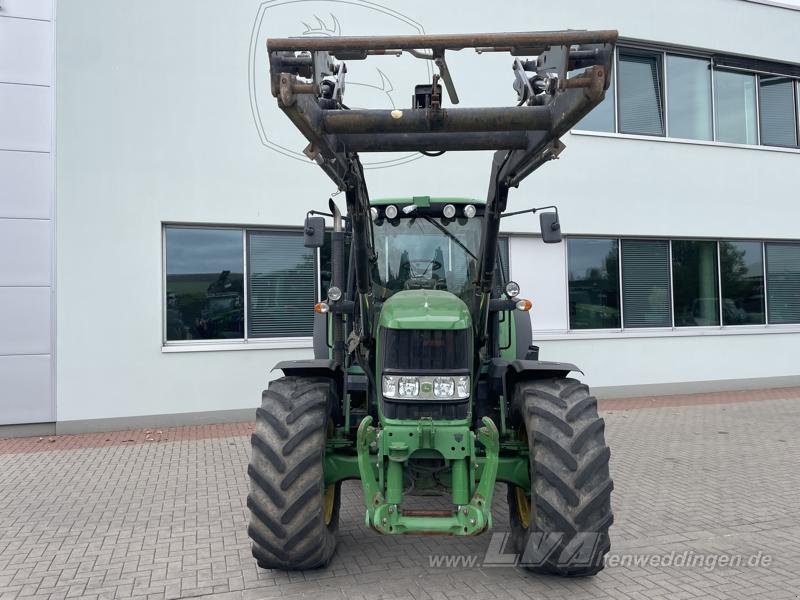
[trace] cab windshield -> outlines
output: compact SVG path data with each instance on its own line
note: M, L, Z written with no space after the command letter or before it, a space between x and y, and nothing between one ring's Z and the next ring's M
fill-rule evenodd
M373 286L376 297L384 299L401 290L425 289L446 290L464 299L473 291L476 274L481 232L481 217L461 217L450 219L434 216L418 215L390 220L382 217L374 222L374 241L377 258L373 272Z

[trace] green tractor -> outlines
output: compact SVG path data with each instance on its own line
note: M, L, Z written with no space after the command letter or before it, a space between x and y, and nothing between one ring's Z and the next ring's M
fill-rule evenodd
M559 32L387 37L269 39L272 92L281 108L310 142L305 151L346 195L345 216L331 199L328 214L310 210L305 223L306 246L320 248L331 219L331 281L326 300L315 306L314 359L279 362L283 376L270 382L258 411L249 467L252 552L261 568L303 570L327 566L335 551L343 480L361 480L366 525L381 534L475 535L492 528L492 503L497 484L506 483L511 533L505 551L517 554L519 564L537 572L576 576L597 574L610 547L612 484L603 422L587 386L568 376L579 369L570 363L540 361L531 333L530 302L519 297L519 285L505 279L497 241L501 217L539 212L542 237L547 244L562 241L555 206L506 212L509 189L564 150L559 138L601 101L610 81L616 31L567 31ZM486 200L421 196L370 201L358 152L418 151L426 155L469 150L495 150ZM435 63L432 81L415 87L410 110L349 109L342 101L348 62L404 53ZM466 48L512 54L517 99L513 107L443 108L442 82L453 105L459 100L444 54Z

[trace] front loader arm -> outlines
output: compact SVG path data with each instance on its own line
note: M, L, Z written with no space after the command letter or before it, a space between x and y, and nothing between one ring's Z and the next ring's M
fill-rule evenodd
M478 290L472 306L479 348L487 337L489 299L493 282L500 219L507 205L508 191L544 163L557 157L565 148L560 138L602 100L610 82L616 31L569 31L487 34L269 39L267 43L271 70L271 90L283 110L309 142L304 154L316 162L338 187L346 193L348 212L352 220L356 262L356 286L359 297L362 342L369 348L372 329L368 322L371 284L370 269L374 256L368 192L358 152L366 152L495 150L488 189L476 282ZM348 109L342 101L347 67L343 61L360 61L372 56L404 54L431 61L438 67L425 102L403 110ZM459 102L445 57L446 51L458 51L470 48L482 52L504 52L513 56L514 87L518 94L515 106L471 108L443 108L442 80L453 105Z

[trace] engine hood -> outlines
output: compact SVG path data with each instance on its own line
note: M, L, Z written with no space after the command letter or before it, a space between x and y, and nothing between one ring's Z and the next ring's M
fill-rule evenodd
M379 321L381 327L393 329L435 329L448 330L469 328L471 324L470 314L467 305L459 298L450 292L438 290L407 290L398 292L385 301L381 310Z

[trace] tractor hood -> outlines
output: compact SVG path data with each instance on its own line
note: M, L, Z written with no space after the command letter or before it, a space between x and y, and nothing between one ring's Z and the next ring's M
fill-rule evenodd
M381 310L379 324L382 328L399 329L436 329L443 330L466 329L470 327L471 321L468 307L462 300L450 292L437 290L407 290L398 292L385 301Z

